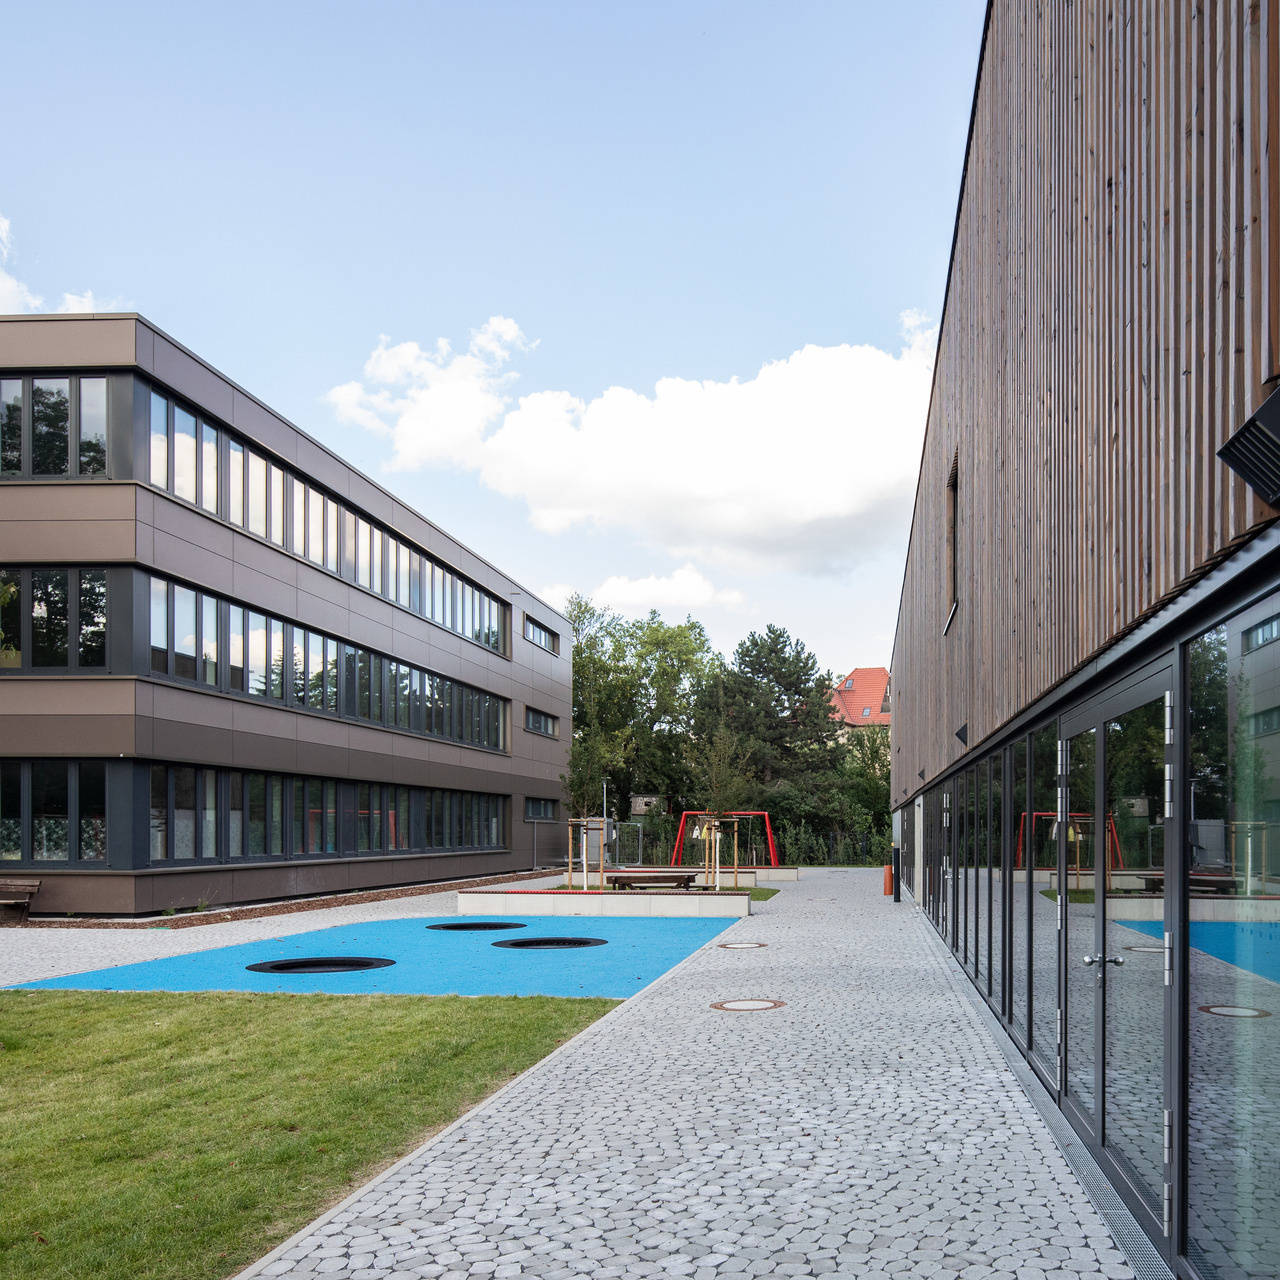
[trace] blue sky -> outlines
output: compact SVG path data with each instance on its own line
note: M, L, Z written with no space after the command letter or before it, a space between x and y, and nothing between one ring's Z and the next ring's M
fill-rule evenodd
M699 616L726 652L749 630L780 622L836 670L888 662L936 320L940 311L982 21L980 0L923 3L473 4L20 6L6 16L6 46L39 55L6 59L7 139L0 217L9 220L0 296L6 310L75 306L138 311L536 590L589 592L625 611Z

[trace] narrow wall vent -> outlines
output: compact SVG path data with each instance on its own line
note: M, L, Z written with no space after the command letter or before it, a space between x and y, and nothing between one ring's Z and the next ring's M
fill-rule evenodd
M1218 452L1219 458L1248 484L1269 505L1280 506L1280 390L1270 395L1240 429L1236 431Z

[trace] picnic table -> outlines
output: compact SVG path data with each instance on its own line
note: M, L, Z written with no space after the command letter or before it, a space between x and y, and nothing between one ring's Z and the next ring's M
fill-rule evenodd
M639 887L658 887L688 890L692 888L694 882L701 873L701 869L681 869L677 870L623 870L605 871L606 882L621 889L633 889Z

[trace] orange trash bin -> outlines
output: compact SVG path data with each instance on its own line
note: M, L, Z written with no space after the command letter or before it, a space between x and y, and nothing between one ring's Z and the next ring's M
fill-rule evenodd
M883 891L884 895L892 896L893 890L893 871L891 863L884 866L884 884Z

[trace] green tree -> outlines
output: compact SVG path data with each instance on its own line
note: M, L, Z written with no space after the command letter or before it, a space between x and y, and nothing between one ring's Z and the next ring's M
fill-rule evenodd
M16 631L17 624L16 611L9 607L16 601L19 587L16 581L0 581L0 651L14 652L16 645L16 636L7 636L4 628L7 623L10 631Z

